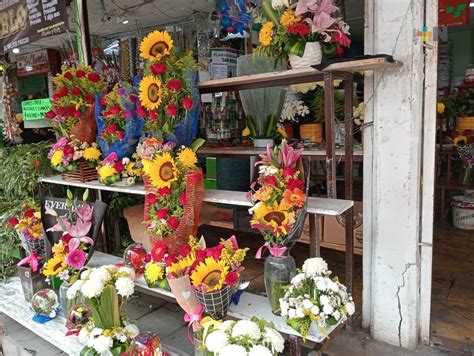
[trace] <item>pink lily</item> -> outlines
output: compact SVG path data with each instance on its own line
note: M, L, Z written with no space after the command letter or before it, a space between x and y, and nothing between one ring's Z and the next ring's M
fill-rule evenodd
M75 237L71 238L68 245L69 246L69 250L72 251L78 249L81 243L81 242L89 245L93 245L94 243L94 242L90 237L84 236L79 238Z
M73 237L79 238L87 235L90 230L92 226L92 222L90 221L86 222L79 219L78 219L75 224L69 224L69 227L65 230Z
M304 20L311 26L311 29L313 33L318 33L322 34L335 23L335 19L331 17L328 13L324 12L322 13L314 16L312 20L308 18Z
M92 208L89 204L85 204L76 207L75 212L78 217L85 222L91 221L92 220L93 212L93 206Z
M338 8L338 7L333 4L332 0L322 0L318 8L316 9L315 13L319 14L322 13L332 14L339 9Z
M304 14L309 11L315 11L318 7L318 0L301 0L299 1L298 1L296 6L295 13L296 16L300 16Z
M303 148L295 150L292 146L288 145L287 141L283 140L280 146L282 148L281 149L278 155L278 162L282 168L287 167L291 167L295 165L300 157L304 149Z

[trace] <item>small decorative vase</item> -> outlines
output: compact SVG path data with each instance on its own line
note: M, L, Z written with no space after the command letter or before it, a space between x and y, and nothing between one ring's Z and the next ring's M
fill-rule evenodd
M265 287L273 315L280 315L280 306L279 299L283 297L285 293L284 286L289 285L291 280L296 274L296 266L295 261L291 255L277 257L272 255L268 255L265 260L264 273Z
M306 68L311 66L320 64L322 60L322 51L321 46L319 42L307 42L305 46L304 54L300 57L296 55L290 54L289 59L292 69Z
M79 292L77 292L75 298L71 299L67 299L67 292L70 286L67 282L63 282L59 288L59 302L61 306L61 313L63 316L67 316L69 312L75 305L80 304L84 304L86 301L84 296Z
M90 144L96 141L97 125L95 120L94 109L94 105L85 111L78 120L78 121L70 130L69 134L75 138L82 142L86 142Z

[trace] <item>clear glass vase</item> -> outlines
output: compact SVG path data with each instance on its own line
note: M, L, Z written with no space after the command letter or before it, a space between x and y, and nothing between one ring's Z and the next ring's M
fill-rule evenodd
M67 317L69 311L74 305L79 304L85 303L87 302L85 297L79 292L77 292L75 298L69 300L67 297L67 292L70 286L68 283L64 282L60 285L59 292L59 301L61 305L61 314L66 317Z
M281 315L280 308L279 299L283 297L285 293L284 286L289 285L291 280L296 274L296 266L295 261L291 255L278 257L272 255L268 255L265 260L264 275L266 292L268 297L272 312L276 315Z

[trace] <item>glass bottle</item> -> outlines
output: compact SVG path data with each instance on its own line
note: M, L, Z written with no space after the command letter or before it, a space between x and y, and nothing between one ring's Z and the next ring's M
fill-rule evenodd
M270 303L272 312L276 315L280 315L280 306L279 299L283 297L285 293L285 291L283 287L289 285L291 280L296 274L296 266L294 258L290 255L278 257L276 256L270 255L265 258L264 276L266 293Z

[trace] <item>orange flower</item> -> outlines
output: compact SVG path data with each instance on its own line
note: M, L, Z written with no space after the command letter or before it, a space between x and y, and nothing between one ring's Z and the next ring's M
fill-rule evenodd
M283 195L285 204L289 206L303 207L306 198L305 194L301 189L297 188L296 187L293 191L288 189L286 190L285 191Z
M255 199L265 202L270 199L271 196L273 192L273 187L271 186L262 186L255 194Z

